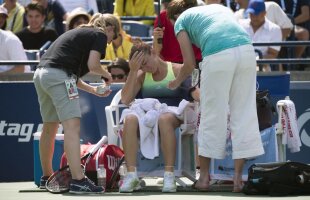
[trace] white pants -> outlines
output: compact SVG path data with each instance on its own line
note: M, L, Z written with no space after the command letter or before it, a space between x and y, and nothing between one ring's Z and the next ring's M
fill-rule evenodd
M252 45L245 45L228 49L212 55L205 57L202 62L200 67L201 71L201 95L200 99L201 113L201 118L198 136L198 149L199 155L210 158L223 159L225 156L225 148L227 133L227 120L228 108L230 111L230 121L232 136L232 158L236 159L253 157L263 154L264 152L259 131L256 107L256 62L254 50Z

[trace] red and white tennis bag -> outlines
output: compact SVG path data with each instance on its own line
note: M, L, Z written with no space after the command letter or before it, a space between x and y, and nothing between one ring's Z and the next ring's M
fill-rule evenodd
M99 164L103 164L106 170L106 188L109 189L113 188L118 186L119 185L111 182L112 175L124 154L123 150L118 147L118 146L110 144L104 144L103 146L99 148L97 152L91 157L89 161L86 165L85 172L87 177L91 179L96 185L97 183L97 171ZM89 150L96 144L82 144L81 147L81 157L89 152ZM61 160L60 167L66 166L67 164L67 159L65 153L62 156ZM119 179L119 175L117 171L117 176L115 180L112 180L117 182ZM85 159L80 162L85 166L85 163L86 159Z

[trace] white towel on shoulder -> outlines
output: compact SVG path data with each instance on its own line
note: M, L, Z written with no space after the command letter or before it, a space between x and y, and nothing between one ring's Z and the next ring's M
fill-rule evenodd
M283 144L287 144L288 147L292 153L300 151L301 143L297 121L297 119L295 107L294 103L291 100L287 99L285 100L281 100L277 102L277 105L278 113L282 113L280 117L281 117L281 125L283 130L282 143ZM281 110L282 108L282 112L278 112Z

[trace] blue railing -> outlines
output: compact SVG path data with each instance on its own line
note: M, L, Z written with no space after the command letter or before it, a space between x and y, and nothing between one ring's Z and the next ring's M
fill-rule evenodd
M287 58L267 59L261 59L261 58L257 60L257 64L310 64L310 58ZM310 46L310 41L283 41L281 42L259 42L253 43L253 46L288 46L292 47L297 46ZM38 64L40 60L21 60L17 61L5 60L0 60L0 68L2 64L3 65L29 65ZM153 37L142 37L141 39L145 41L151 41ZM101 64L108 64L112 61L108 60L101 60Z
M121 16L120 19L125 21L130 20L136 21L147 20L155 20L156 16Z

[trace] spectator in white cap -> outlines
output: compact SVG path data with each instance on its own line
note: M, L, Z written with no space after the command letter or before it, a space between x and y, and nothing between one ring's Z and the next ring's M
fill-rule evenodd
M1 6L0 7L0 29L4 30L6 25L6 20L8 16L8 14L7 9Z
M239 21L242 26L246 31L252 40L252 42L282 42L282 35L281 28L277 25L273 23L266 18L266 9L265 4L263 0L251 0L246 11L249 15L249 19L241 20ZM268 59L277 58L278 54L280 50L280 46L263 46L261 47L256 47L262 54L263 58ZM263 71L272 71L269 65L263 65Z

